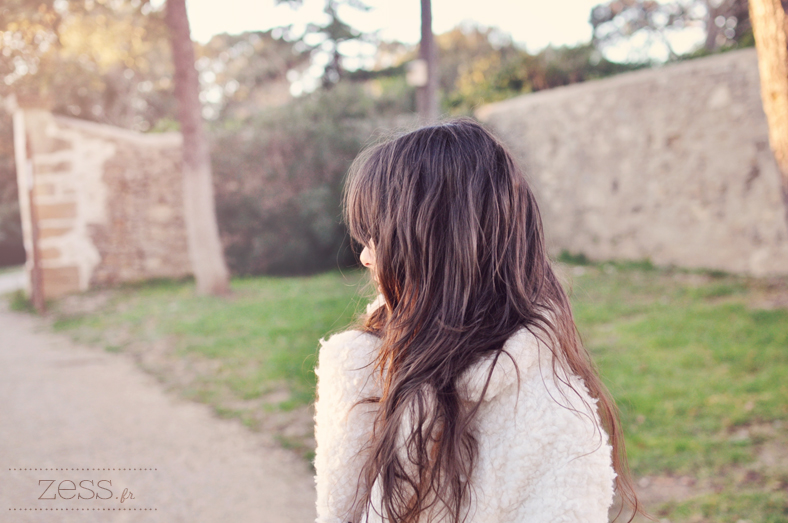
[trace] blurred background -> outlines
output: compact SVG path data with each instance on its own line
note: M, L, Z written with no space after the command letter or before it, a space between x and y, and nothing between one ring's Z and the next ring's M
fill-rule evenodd
M125 353L181 396L209 404L219 416L241 420L250 430L269 434L309 464L314 452L312 425L317 339L346 327L371 296L340 215L342 184L350 163L363 148L395 132L450 116L471 116L488 125L515 153L538 196L551 254L573 300L580 330L620 406L636 485L648 509L662 522L788 521L788 179L782 110L768 100L788 100L788 73L769 73L781 59L752 29L785 20L744 0L565 0L552 2L489 0L485 2L354 0L224 0L9 0L0 5L0 193L0 283L12 313L40 314L48 329L111 353Z

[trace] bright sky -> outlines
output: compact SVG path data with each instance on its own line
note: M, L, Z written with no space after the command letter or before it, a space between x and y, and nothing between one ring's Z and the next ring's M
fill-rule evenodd
M589 41L591 34L588 18L591 8L602 0L432 0L433 30L437 35L447 31L467 20L486 26L494 26L512 35L514 41L524 45L530 51L538 51L549 44L560 45ZM323 12L325 0L303 0L303 6L295 10L285 5L276 6L274 0L187 0L193 39L202 42L208 41L212 35L223 32L236 33L252 30L265 30L278 26L295 24L297 29L309 22L319 22L325 19ZM349 8L339 13L352 26L364 31L380 30L381 39L417 43L420 36L420 0L365 0L373 9L365 14Z

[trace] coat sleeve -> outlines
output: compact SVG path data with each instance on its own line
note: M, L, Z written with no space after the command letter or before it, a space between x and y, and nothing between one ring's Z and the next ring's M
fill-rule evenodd
M364 462L377 408L376 404L356 404L360 399L380 394L379 386L374 378L372 364L379 341L374 336L358 331L346 331L330 337L328 341L321 340L318 362L315 372L317 376L317 398L315 406L315 431L316 445L315 462L318 523L346 523L354 519L350 513L355 497L361 469Z

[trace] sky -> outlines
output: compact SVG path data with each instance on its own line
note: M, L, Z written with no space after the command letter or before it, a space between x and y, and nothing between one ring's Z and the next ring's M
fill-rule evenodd
M590 40L591 28L588 22L590 9L602 0L432 0L433 30L437 35L447 31L466 21L496 27L511 35L516 42L526 47L528 51L538 51L549 44L570 45ZM235 33L252 30L267 30L273 27L294 24L296 30L310 22L319 22L324 19L324 0L303 0L303 6L295 10L286 5L275 6L275 0L186 0L193 38L205 43L215 34L224 32ZM353 26L362 31L378 31L383 40L397 40L407 43L417 43L420 36L420 0L365 0L372 9L366 14L350 8L340 12L340 16Z

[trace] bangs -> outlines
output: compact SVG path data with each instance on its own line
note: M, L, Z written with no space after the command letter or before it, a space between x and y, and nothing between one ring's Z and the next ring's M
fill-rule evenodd
M370 239L377 240L378 228L381 204L383 200L381 174L381 149L387 144L382 144L361 153L354 161L350 168L343 198L344 219L350 235L355 240L362 245L369 246Z

